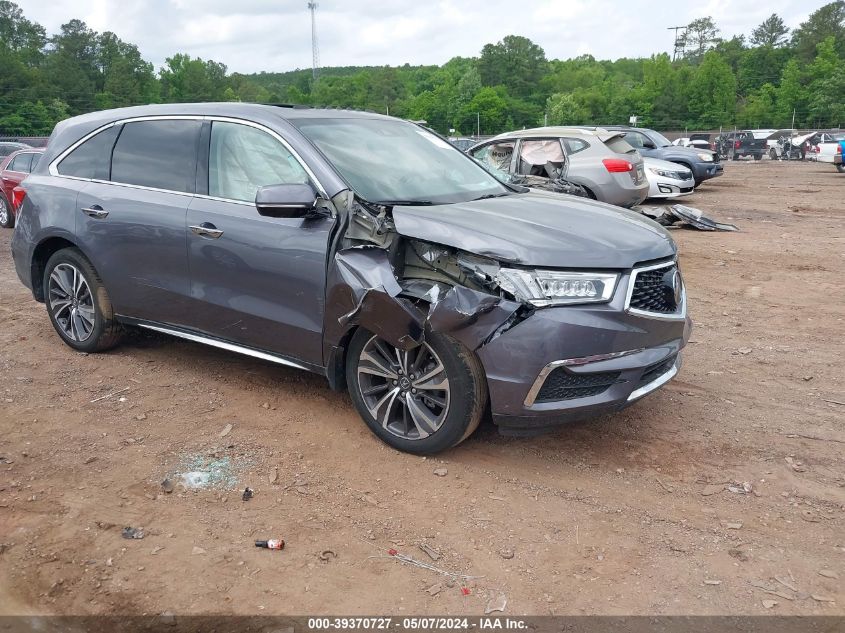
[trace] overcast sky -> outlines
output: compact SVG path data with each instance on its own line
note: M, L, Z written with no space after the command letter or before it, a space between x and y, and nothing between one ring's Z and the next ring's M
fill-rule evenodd
M511 33L526 36L543 47L548 58L563 59L589 53L600 60L643 56L672 50L673 34L666 28L685 24L698 17L712 15L723 36L747 34L774 11L792 28L800 24L811 12L827 3L823 0L770 0L764 3L746 0L651 1L639 0L321 0L316 14L321 66L362 65L442 64L453 56L477 56L484 45ZM97 31L113 31L124 40L138 45L144 58L160 67L168 56L180 52L225 63L232 72L281 71L311 67L310 17L304 0L16 0L28 18L43 24L51 35L70 19L80 18Z

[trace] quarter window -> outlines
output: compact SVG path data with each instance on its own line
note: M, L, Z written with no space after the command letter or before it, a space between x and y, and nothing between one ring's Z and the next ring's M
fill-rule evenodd
M81 178L91 178L101 180L108 180L111 154L120 126L112 126L100 132L80 145L64 158L57 166L58 174Z
M269 134L251 126L227 122L214 122L212 125L209 158L209 196L241 201L254 201L258 189L264 186L279 184L304 184L310 181L303 167L285 146Z
M114 148L111 167L111 178L113 182L131 184L172 191L191 193L195 191L197 147L201 122L196 120L152 120L126 123Z
M584 150L588 148L589 144L585 141L580 139L574 138L564 138L563 140L568 154L574 154Z

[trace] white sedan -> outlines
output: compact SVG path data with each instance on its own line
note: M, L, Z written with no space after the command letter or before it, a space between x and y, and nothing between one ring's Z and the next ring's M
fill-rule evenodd
M648 198L675 198L692 193L695 185L693 174L689 169L679 164L644 156L644 169L649 185Z

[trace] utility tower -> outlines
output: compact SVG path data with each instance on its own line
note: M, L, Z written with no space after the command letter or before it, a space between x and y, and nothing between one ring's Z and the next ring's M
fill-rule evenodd
M674 30L675 32L674 48L673 52L672 61L676 61L678 58L682 58L685 54L686 42L686 34L687 26L677 26L675 27L668 27L668 30Z
M319 65L319 50L316 26L316 11L318 7L318 2L308 2L307 5L311 15L311 26L312 48L312 67L313 79L316 80L318 75Z

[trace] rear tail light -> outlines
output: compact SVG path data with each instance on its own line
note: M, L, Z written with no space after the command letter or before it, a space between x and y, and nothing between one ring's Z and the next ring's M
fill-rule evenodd
M629 161L622 159L605 158L602 161L608 172L613 173L626 173L634 170L634 165Z
M16 186L12 191L12 203L13 209L17 212L20 208L25 198L26 194L25 190L21 186Z
M735 149L740 149L741 145L741 142L738 140L736 140L734 146Z

